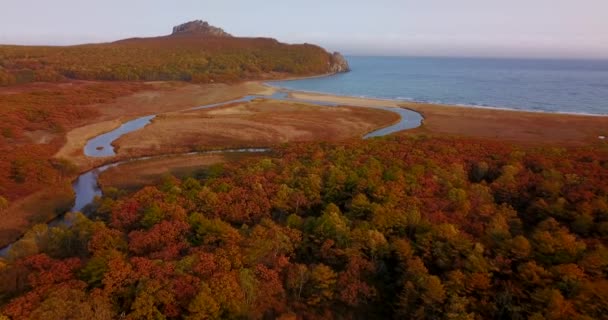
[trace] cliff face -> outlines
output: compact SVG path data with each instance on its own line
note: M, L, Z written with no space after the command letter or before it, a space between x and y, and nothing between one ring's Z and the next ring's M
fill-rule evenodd
M348 72L351 70L349 65L348 62L343 55L338 52L335 52L331 55L330 60L330 67L329 65L330 72L335 73L341 73Z
M221 37L232 37L232 35L226 32L222 29L217 27L211 26L208 22L200 20L195 20L174 27L173 30L172 35L179 35L184 34L193 35L191 34L199 35Z

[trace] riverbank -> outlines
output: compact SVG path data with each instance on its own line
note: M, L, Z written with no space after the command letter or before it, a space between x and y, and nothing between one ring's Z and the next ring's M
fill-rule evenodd
M132 157L142 155L186 152L192 150L205 150L219 148L264 147L290 142L309 141L338 141L362 137L367 133L390 125L400 120L399 114L368 108L336 107L328 107L305 103L267 99L255 99L251 101L234 103L209 109L193 110L165 113L156 117L150 125L120 138L113 143L118 154L126 154Z
M145 91L129 96L118 99L112 103L89 106L102 114L85 126L74 129L66 134L66 140L62 148L55 154L55 158L63 158L71 161L84 171L100 165L104 163L104 159L87 157L83 154L83 149L87 141L93 137L106 133L117 128L123 123L146 115L182 111L198 106L224 102L240 98L252 94L265 96L274 94L276 89L263 85L258 82L245 82L240 84L230 85L221 84L209 85L186 84L176 87L171 90L155 91Z
M129 120L151 114L183 110L197 106L233 100L249 94L271 95L276 90L262 85L257 82L246 82L232 85L222 84L199 85L187 83L171 82L121 83L121 84L97 82L76 81L68 83L48 84L33 84L16 87L2 88L1 93L10 101L22 92L31 93L37 97L48 97L53 101L58 100L56 91L76 90L75 97L90 93L86 89L90 87L109 92L105 97L116 91L116 87L125 88L136 87L132 93L126 94L124 89L112 99L100 99L108 102L79 105L72 108L79 114L92 114L94 117L82 118L73 117L61 136L55 134L51 144L46 144L42 141L38 148L44 147L55 151L50 151L48 157L41 160L59 161L69 164L69 170L64 171L60 181L52 181L26 195L11 201L9 207L0 211L0 247L12 243L35 224L47 222L71 207L74 197L70 185L80 174L105 164L130 158L126 156L95 159L83 156L83 147L88 139L112 130ZM71 102L66 98L65 103Z
M162 83L163 90L141 92L118 99L114 102L83 107L92 109L100 115L86 124L65 133L65 143L54 157L72 163L79 174L106 164L142 156L152 156L196 150L223 149L240 146L246 147L272 145L290 141L335 140L361 137L365 134L397 122L399 116L393 112L361 108L327 107L281 100L261 100L238 106L228 103L244 96L267 97L277 91L258 82L248 82L235 85L206 85L176 84L168 90ZM119 153L115 156L98 158L85 156L82 149L89 139L113 130L130 120L151 114L159 115L161 119L173 119L178 121L169 121L169 126L175 130L152 130L131 133L136 140L132 145L140 149ZM1 214L6 217L0 227L0 245L11 243L34 224L51 220L58 214L66 211L64 203L60 208L44 201L35 193L16 202ZM183 123L197 118L205 123L193 123L190 129L201 127L205 131L196 133L194 137L166 135L183 128ZM144 149L139 148L142 144L158 146L154 141L169 136L169 140L162 146ZM214 113L207 110L191 110L197 106L212 106L222 109ZM233 131L222 139L216 140L230 123ZM56 186L49 186L48 190L42 190L46 198L56 190ZM151 131L157 139L147 139L138 135ZM206 143L188 143L203 138L201 134L207 136ZM65 180L76 180L75 174Z
M114 167L110 168L99 175L98 182L101 189L114 188L129 191L136 190L145 186L158 184L165 177L170 175L179 178L197 176L202 170L211 166L231 162L240 161L244 159L267 156L267 153L244 153L225 153L203 154L177 155L130 162Z
M398 108L414 110L425 116L422 127L397 133L407 135L420 135L455 136L499 140L524 145L543 145L567 146L606 145L607 141L597 137L608 135L608 117L544 113L405 102L404 101L360 98L300 92L288 91L291 98L349 106ZM66 133L65 142L55 157L67 160L76 165L79 174L103 164L129 158L131 155L119 155L113 158L87 158L82 151L85 144L88 139L114 129L129 120L150 114L173 113L190 109L197 106L228 101L252 94L269 96L279 90L260 81L228 85L158 84L158 90L138 92L109 103L86 106L97 111L100 115L83 126L74 129ZM60 188L51 185L47 190L42 190L17 201L1 213L3 219L0 225L0 246L11 243L34 224L43 222L53 216L66 205L69 195L61 196L61 202L52 197ZM134 153L134 155L160 154L164 150L148 151ZM324 112L320 117L331 122L333 118ZM327 139L326 135L314 136L310 139ZM315 130L322 131L325 125L321 125ZM214 130L221 131L223 126L216 126ZM137 145L141 139L137 139L131 145ZM65 180L77 178L75 174ZM180 121L174 121L174 125L179 126ZM315 113L314 106L308 113ZM361 132L370 130L367 126ZM219 144L216 148L224 147Z

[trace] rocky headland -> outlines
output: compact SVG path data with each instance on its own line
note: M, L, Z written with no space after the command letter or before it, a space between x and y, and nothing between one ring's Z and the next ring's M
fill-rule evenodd
M210 25L207 21L199 20L196 20L188 22L173 27L172 36L177 36L186 35L190 36L194 35L197 36L222 37L233 38L234 36L226 32L221 28ZM328 69L329 73L341 73L348 72L351 70L347 60L343 55L338 52L330 53L330 58L328 64Z
M226 32L222 29L211 25L208 22L200 20L195 20L173 27L172 35L198 35L220 37L232 37L232 35Z
M351 70L347 60L346 59L343 55L338 52L334 52L331 56L330 59L330 72L335 73L341 73L348 72Z

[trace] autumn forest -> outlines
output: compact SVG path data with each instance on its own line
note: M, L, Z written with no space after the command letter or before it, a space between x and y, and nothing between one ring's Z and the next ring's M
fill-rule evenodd
M96 121L101 112L98 106L138 92L168 89L181 86L185 83L233 83L251 79L276 79L292 76L330 73L332 55L315 45L288 45L268 38L251 38L213 37L197 35L184 35L121 40L111 43L57 47L0 45L0 213L12 204L51 185L62 202L46 208L28 223L41 222L70 207L70 184L79 169L67 159L53 157L65 142L65 136L70 130ZM0 233L0 246L4 246L18 235L18 231L8 230Z
M19 257L2 270L3 312L14 319L56 319L73 317L111 319L123 315L130 319L295 318L295 313L306 318L552 319L596 319L605 316L608 296L608 251L607 154L596 150L547 148L525 150L502 143L456 139L394 137L339 145L320 143L293 144L276 150L272 156L236 164L215 165L183 180L167 176L162 183L130 193L112 190L88 209L92 215L72 214L72 227L36 227L17 243Z
M174 36L128 39L112 43L83 45L64 47L20 46L0 46L0 86L28 83L36 81L57 82L68 79L75 80L99 80L126 81L130 80L161 81L176 80L202 83L242 81L248 79L273 78L279 75L315 75L327 73L332 57L320 47L308 44L298 45L286 45L273 39L261 38L250 38Z
M235 38L199 20L173 29L203 28L212 34L187 34L62 47L0 45L0 249L0 305L0 320L45 319L435 319L458 320L499 319L607 319L608 310L608 149L594 129L605 129L606 118L593 117L593 128L572 133L567 145L551 134L573 124L566 115L510 113L511 120L493 127L507 111L486 110L471 118L474 109L393 101L391 107L384 107L384 101L317 95L325 100L313 105L306 97L296 103L292 92L282 91L286 99L274 99L278 89L264 85L263 80L331 74L350 70L343 56L310 44L290 45L266 38ZM120 165L141 162L128 176L156 182L125 188L99 183L101 194L79 212L70 212L75 202L75 182L79 176L107 164ZM155 119L131 133L131 154L128 141L111 140L115 155L96 158L82 153L87 142L144 115ZM141 160L164 160L166 166L195 162L186 156L208 156L214 150L212 161L179 175L167 170L155 177ZM407 130L365 140L364 135L407 121L395 108L406 108L422 120ZM550 139L532 141L542 123L551 123ZM246 154L220 155L235 147L264 149ZM453 131L441 131L456 117L462 120ZM230 128L244 137L241 141L226 133ZM211 121L220 128L212 132L190 129L211 128ZM579 115L577 124L589 120Z

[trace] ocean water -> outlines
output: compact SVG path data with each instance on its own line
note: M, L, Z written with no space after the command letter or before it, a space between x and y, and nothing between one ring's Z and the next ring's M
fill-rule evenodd
M352 72L323 78L271 82L272 85L297 90L328 93L342 95L474 106L503 108L549 112L595 114L608 114L608 60L557 60L523 59L381 57L367 57L351 56L347 58L352 68Z

